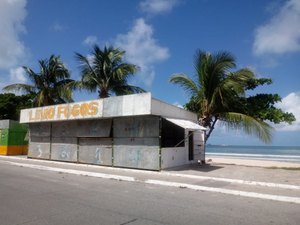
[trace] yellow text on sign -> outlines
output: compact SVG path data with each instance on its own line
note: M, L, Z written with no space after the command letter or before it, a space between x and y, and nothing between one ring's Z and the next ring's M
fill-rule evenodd
M33 121L54 120L67 119L71 117L75 119L81 117L97 115L98 111L98 102L91 102L87 103L82 103L66 105L61 105L44 108L37 109L33 109L29 111L29 121Z

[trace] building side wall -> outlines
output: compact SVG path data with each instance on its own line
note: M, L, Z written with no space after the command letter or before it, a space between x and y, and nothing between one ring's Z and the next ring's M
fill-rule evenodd
M183 109L163 102L156 99L152 99L151 104L151 114L154 115L158 115L163 117L172 118L189 120L195 122L197 121L197 116L196 114Z
M204 136L204 132L202 131L193 131L193 152L194 158L193 160L189 160L189 140L188 136L190 130L185 130L185 134L184 147L177 147L161 148L161 161L162 159L161 165L161 169L164 169L183 165L190 164L205 160L205 151Z
M202 131L194 131L194 136L193 134L194 142L194 161L196 162L200 161L204 161L205 159L205 149L204 134L206 134Z
M161 169L164 169L178 166L183 165L188 163L188 153L186 147L177 147L173 148L169 147L171 148L162 148L161 151L161 155L162 159L161 164Z

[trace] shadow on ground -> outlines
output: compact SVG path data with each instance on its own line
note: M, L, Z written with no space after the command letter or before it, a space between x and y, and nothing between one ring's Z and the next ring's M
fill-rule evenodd
M192 171L209 172L224 168L225 167L219 166L218 166L210 164L198 164L199 163L195 164L187 165L176 167L170 168L163 170L166 171L188 171L188 170Z

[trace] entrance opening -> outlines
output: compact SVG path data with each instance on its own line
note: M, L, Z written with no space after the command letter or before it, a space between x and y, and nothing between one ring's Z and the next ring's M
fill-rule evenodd
M161 137L162 135L161 143L161 147L165 148L172 147L170 148L177 147L184 147L185 142L185 138L184 134L185 130L181 127L164 119L162 121L162 128Z
M191 131L188 132L189 142L189 147L188 145L189 149L189 161L194 160L194 143L193 132Z

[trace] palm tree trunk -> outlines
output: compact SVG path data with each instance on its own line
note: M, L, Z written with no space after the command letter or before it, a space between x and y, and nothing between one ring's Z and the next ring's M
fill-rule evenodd
M105 89L101 89L97 92L99 93L99 98L105 98L109 97L108 91L105 90Z
M213 121L212 125L211 125L209 130L205 137L205 144L209 138L211 134L214 129L215 125L218 120L218 117L215 117Z

